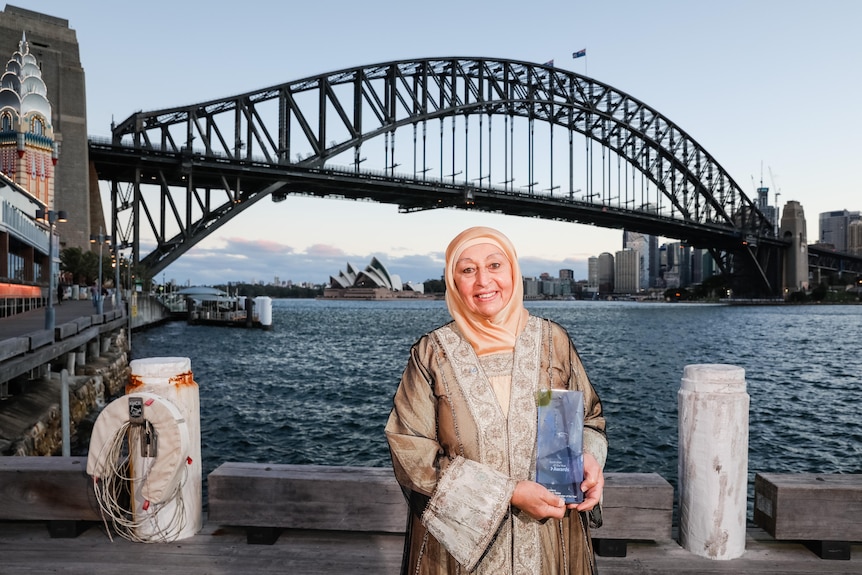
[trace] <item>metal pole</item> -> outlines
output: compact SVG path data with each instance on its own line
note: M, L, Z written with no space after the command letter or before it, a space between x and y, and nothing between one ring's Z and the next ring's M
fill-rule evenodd
M45 329L53 332L55 325L55 310L53 304L53 298L55 290L53 268L54 222L54 213L49 211L48 215L49 231L48 262L47 266L49 278L49 287L47 297L47 304L45 312Z
M102 249L104 242L104 237L102 229L100 225L98 238L99 244L99 278L96 295L97 299L97 313L102 314L103 312L103 300L102 296L103 282L103 267L102 256L103 254Z
M62 454L65 458L70 456L70 411L69 392L68 371L64 368L61 372L61 402L62 424Z
M115 293L114 308L117 309L121 306L122 300L120 286L120 257L119 250L116 244L116 235L113 239L114 251L115 279Z
M135 295L132 291L132 289L131 258L127 262L127 281L129 288L129 292L127 300L128 331L127 336L127 342L128 350L131 354L132 344L132 311Z

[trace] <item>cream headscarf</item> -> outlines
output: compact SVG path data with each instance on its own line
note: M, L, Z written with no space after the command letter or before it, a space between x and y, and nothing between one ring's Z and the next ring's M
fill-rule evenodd
M523 305L523 282L515 248L507 237L495 229L484 227L474 227L463 231L452 240L447 248L445 270L446 300L449 312L456 324L478 355L512 351L516 340L526 325L529 314ZM495 317L488 319L471 311L458 291L454 281L455 264L464 250L475 245L484 243L491 244L499 248L511 263L513 291L511 298Z

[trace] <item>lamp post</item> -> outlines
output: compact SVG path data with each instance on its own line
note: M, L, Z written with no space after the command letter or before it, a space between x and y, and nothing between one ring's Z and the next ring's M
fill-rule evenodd
M45 329L53 331L55 326L55 311L53 305L53 299L56 289L54 282L53 264L54 256L54 233L56 222L67 222L66 212L62 211L44 210L40 209L36 211L36 219L41 220L47 223L49 227L48 266L49 287L45 315Z
M94 243L98 241L99 245L99 262L98 283L95 295L97 312L99 314L103 314L103 301L102 294L103 278L102 274L103 272L102 249L105 242L110 240L110 236L104 236L102 228L100 225L98 236L90 235L90 242Z
M114 310L120 307L122 299L121 298L120 275L120 253L116 241L116 236L113 242L115 277L115 287Z

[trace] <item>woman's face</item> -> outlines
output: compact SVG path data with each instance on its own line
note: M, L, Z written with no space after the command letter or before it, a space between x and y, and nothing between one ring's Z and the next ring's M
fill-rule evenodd
M454 283L461 298L470 310L486 318L493 318L511 299L513 292L512 267L509 261L500 248L493 244L477 244L466 249L461 253L454 267Z

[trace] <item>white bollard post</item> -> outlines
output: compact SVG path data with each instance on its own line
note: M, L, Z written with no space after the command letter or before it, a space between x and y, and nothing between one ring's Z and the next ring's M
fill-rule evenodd
M202 528L202 476L199 390L192 373L190 359L182 357L155 357L130 361L131 381L126 390L126 395L132 395L137 392L148 392L170 400L184 417L187 428L190 444L187 472L183 480L179 501L172 502L170 507L161 510L158 517L140 527L137 534L141 539L153 541L170 541L192 537ZM134 509L136 516L147 516L149 512L139 494L135 488ZM138 446L134 444L130 446L132 465L144 466L138 453ZM159 445L158 451L167 451L168 445Z
M686 365L678 397L679 421L679 458L678 469L680 520L680 544L693 554L712 559L726 560L741 556L745 550L748 476L749 398L747 394L744 369L735 366L719 364Z
M272 328L272 298L265 296L259 296L254 299L254 308L257 312L260 324L262 328L267 330Z

